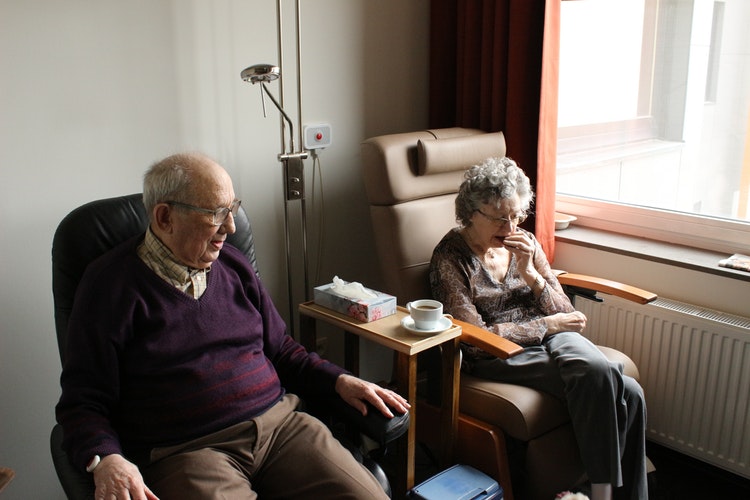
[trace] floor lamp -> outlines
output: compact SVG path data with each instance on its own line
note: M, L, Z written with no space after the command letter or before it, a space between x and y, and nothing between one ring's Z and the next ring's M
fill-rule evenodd
M264 95L268 97L278 109L288 126L290 138L288 151L284 139L284 127L282 121L282 152L278 155L278 159L282 164L283 171L285 239L287 266L287 280L290 321L290 332L294 338L295 329L291 248L291 243L289 221L289 202L299 200L301 209L301 223L304 276L304 292L305 300L309 300L309 286L306 212L305 195L304 160L308 156L308 152L304 150L296 151L294 129L292 121L279 103L267 88L266 83L280 78L280 70L278 66L266 64L257 64L247 68L241 72L241 78L253 84L260 84L264 116L266 112Z

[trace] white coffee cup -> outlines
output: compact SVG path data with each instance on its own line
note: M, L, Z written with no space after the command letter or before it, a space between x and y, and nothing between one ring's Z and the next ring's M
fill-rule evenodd
M422 299L407 303L406 306L414 322L415 327L420 330L430 330L438 326L438 322L443 316L443 306L441 302L430 299Z

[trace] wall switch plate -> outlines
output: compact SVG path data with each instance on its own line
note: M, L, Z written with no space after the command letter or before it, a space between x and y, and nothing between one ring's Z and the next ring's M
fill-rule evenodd
M286 189L286 199L290 200L305 199L305 193L304 164L302 158L298 156L294 156L285 160L283 163L284 167L284 178Z
M326 148L331 145L332 139L332 133L330 124L315 124L313 125L305 125L303 128L303 145L306 150L313 150Z

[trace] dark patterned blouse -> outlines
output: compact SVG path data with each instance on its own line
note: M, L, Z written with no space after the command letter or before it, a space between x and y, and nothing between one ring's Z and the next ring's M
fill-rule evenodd
M534 266L547 283L538 299L518 271L516 259L512 255L506 276L501 282L493 278L480 259L471 249L459 232L457 227L444 236L433 252L430 267L430 281L433 297L443 303L445 311L457 319L474 324L523 346L540 345L546 332L546 325L542 318L560 312L573 312L574 308L554 274L539 243L532 234L527 232L535 247L533 259ZM477 348L464 345L464 353L472 359L492 357Z

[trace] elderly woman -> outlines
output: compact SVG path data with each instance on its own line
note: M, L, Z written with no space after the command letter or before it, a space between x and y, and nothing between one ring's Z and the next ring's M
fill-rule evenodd
M586 324L586 317L574 309L555 276L539 243L531 233L518 227L525 219L533 198L529 179L513 160L506 158L491 158L468 170L456 199L456 216L460 226L447 233L434 250L430 268L430 280L433 294L455 318L472 323L523 346L524 352L505 361L471 347L465 349L464 368L475 376L529 387L546 392L564 401L568 407L584 465L592 485L592 500L618 498L647 499L645 448L645 403L642 390L636 381L622 374L622 367L611 362L581 334Z

